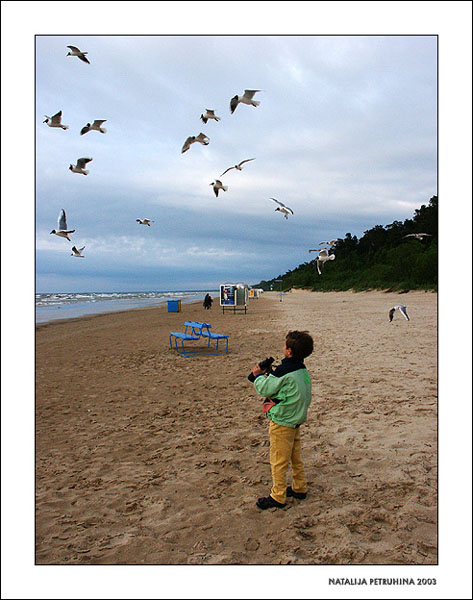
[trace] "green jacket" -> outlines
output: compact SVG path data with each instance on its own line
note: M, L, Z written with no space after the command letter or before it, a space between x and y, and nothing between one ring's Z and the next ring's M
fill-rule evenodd
M311 378L303 363L293 358L287 358L274 370L273 374L257 376L254 382L255 391L260 395L271 399L277 403L268 411L267 416L275 423L288 427L295 427L307 421L307 411L311 401Z

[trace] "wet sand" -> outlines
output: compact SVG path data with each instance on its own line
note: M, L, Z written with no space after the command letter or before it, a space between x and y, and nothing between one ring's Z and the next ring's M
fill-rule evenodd
M182 313L170 313L162 306L38 325L36 329L36 524L36 564L263 565L271 564L334 565L435 565L437 561L437 294L421 292L398 294L379 292L312 293L300 291L286 294L281 302L276 292L250 300L247 314L223 312L215 301L212 310L203 310L201 302L182 305ZM288 499L286 508L260 511L255 505L256 498L268 494L271 484L267 422L261 411L261 401L246 377L256 362L270 355L281 361L285 334L291 329L306 329L314 336L315 351L306 361L313 383L313 398L307 423L302 426L302 441L309 491L306 501ZM210 321L213 331L231 335L228 355L182 358L169 348L168 332L181 329L187 319ZM397 303L406 304L411 321L407 322L398 311L390 324L387 311Z

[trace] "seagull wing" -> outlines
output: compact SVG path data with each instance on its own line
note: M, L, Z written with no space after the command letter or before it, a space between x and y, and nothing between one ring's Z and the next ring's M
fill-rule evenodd
M54 124L59 124L61 120L62 114L62 110L60 111L51 117L51 122Z
M391 322L393 320L393 316L395 311L395 308L391 308L389 312L389 321Z
M186 140L182 148L181 153L183 153L187 151L190 147L191 144L195 141L195 137L193 136L189 136Z
M238 105L239 101L238 99L238 95L237 95L233 97L230 102L230 110L232 114L233 114Z
M219 176L222 176L228 172L229 171L235 168L236 167L231 167L227 169Z
M240 162L240 163L237 165L241 167L244 164L253 160L255 160L255 158L250 158L252 159L246 159Z
M80 132L80 135L84 135L85 134L89 131L90 131L90 127L86 125L86 126L83 127Z
M66 46L71 49L74 52L80 52L79 48L76 48L78 47L71 45Z
M101 125L105 122L107 121L105 120L94 120L93 125L95 127L101 127Z
M84 247L81 248L77 251L80 253L85 249L85 245Z
M410 320L407 314L406 307L402 305L401 304L398 308L401 313L407 319L405 320Z
M77 167L82 169L83 168L84 168L87 163L93 160L92 158L88 158L82 157L84 158L79 158L77 161Z
M245 90L244 95L244 97L248 99L248 100L252 99L255 93L260 91L262 90Z
M271 197L270 199L272 200L282 207L285 207L285 205L281 202L276 199Z
M209 139L205 134L201 132L195 139L197 141L205 145L207 145L208 144L210 140Z
M317 249L310 249L307 251L311 252L315 252L319 250Z
M323 274L322 273L323 263L321 263L317 258L316 264L319 275Z
M62 209L61 210L58 217L58 230L63 230L61 231L67 230L66 216L65 211L66 210Z
M72 248L72 252L76 254L79 252L76 247L77 246L73 246Z

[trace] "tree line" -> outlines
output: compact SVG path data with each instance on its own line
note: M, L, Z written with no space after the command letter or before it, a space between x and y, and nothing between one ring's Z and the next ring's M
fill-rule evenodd
M366 231L360 239L347 232L344 239L339 238L328 252L336 254L336 259L325 264L321 275L317 272L316 259L301 264L294 269L268 280L264 280L253 286L267 290L286 291L292 288L309 288L313 291L338 291L351 290L358 291L380 289L395 291L406 291L419 289L430 290L437 290L438 282L438 197L433 195L428 204L416 209L413 218L402 221L395 221L385 226L378 225ZM430 235L421 240L414 237L404 237L414 233L425 233Z

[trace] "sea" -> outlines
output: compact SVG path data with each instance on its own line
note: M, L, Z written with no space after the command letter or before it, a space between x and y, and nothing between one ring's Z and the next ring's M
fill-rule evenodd
M120 311L136 308L156 306L165 304L169 300L181 300L181 303L203 300L208 292L213 298L218 297L218 290L188 290L186 291L160 291L138 292L92 292L70 293L36 293L35 298L35 307L36 323L42 323L62 319L66 319L90 315Z

